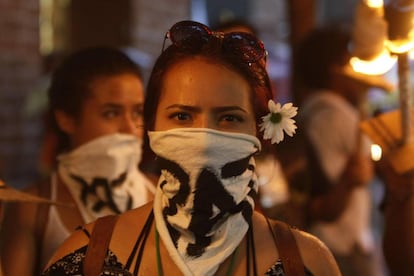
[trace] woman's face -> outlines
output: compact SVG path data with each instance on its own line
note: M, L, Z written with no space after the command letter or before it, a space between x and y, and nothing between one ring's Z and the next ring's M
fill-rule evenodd
M142 137L143 131L142 127L143 123L142 113L143 109L144 94L144 90L142 82L137 76L129 73L106 77L101 77L94 80L90 85L90 96L84 99L81 111L79 118L69 118L69 125L63 130L70 136L72 147L74 148L101 136L116 133L132 134L138 137Z
M209 63L202 58L198 57L193 59L188 59L181 62L169 69L165 76L159 103L156 112L156 116L154 130L167 130L175 128L208 128L223 131L243 133L252 135L256 135L255 115L252 104L250 100L250 87L247 81L239 74L221 65L213 63Z

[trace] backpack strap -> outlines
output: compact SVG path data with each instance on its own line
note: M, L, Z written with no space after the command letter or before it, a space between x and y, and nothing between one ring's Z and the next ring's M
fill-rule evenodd
M113 230L117 220L118 216L114 215L109 215L97 219L94 226L90 239L85 258L83 266L83 272L85 276L100 276L104 265L104 261L107 253Z
M273 236L274 241L276 246L278 250L279 256L282 262L285 275L290 276L300 276L305 275L305 267L297 245L296 240L293 234L289 225L281 221L274 221L273 227L268 219L266 218L269 227Z

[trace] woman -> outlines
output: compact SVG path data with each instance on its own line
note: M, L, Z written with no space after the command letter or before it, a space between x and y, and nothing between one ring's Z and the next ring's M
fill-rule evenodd
M273 242L273 234L264 216L254 210L254 197L257 191L257 181L254 171L254 156L260 150L261 144L256 136L259 132L258 127L267 111L267 104L272 95L268 87L268 79L264 65L265 51L262 44L253 36L244 33L216 34L200 23L189 21L183 21L175 24L167 34L173 43L159 57L153 69L148 87L148 92L144 108L144 119L148 133L150 146L161 172L154 203L129 211L118 217L111 237L102 275L205 275L248 275L253 272L262 275L275 275L282 270L278 250ZM89 224L84 229L73 234L55 254L43 275L76 275L89 270L89 250L93 250L94 246L87 247L89 233L102 230L99 225ZM330 253L318 239L294 229L294 234L304 262L298 269L303 273L307 270L316 275L340 275ZM98 235L92 234L94 240Z
M140 152L143 129L142 115L144 99L144 90L140 70L126 55L115 49L103 47L96 47L82 50L69 56L54 73L49 90L50 135L57 139L56 150L59 155L55 170L49 181L30 188L32 193L70 204L73 208L58 206L40 206L32 204L17 204L9 208L3 226L2 263L7 264L4 268L5 275L37 275L59 245L78 226L92 221L99 217L109 214L117 214L142 205L153 198L154 187L137 168L140 160ZM45 144L49 147L55 144Z

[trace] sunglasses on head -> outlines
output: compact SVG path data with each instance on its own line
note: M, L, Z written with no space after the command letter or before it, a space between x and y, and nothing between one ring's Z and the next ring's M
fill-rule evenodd
M223 50L230 54L238 56L246 63L255 63L266 57L267 53L262 42L253 35L245 32L233 32L229 33L215 32L205 25L197 22L186 20L188 21L181 21L174 24L166 34L162 49L164 52L165 42L168 37L174 45L181 48L185 48L191 50L196 50L201 49L203 45L207 44L212 38L221 38Z

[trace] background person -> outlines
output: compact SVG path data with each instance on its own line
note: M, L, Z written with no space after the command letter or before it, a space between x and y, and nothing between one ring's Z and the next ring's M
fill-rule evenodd
M48 93L49 99L50 127L46 133L55 140L46 140L51 143L46 145L52 157L58 156L54 170L49 180L29 188L30 192L50 199L72 204L74 208L58 206L42 207L28 203L10 205L6 213L2 231L1 256L5 275L38 275L40 269L63 240L78 226L108 214L117 214L141 205L152 199L153 186L137 168L140 159L143 128L142 116L144 99L144 89L139 68L123 53L115 49L104 47L83 49L67 57L54 72Z
M380 79L356 73L350 68L349 61L351 55L349 48L351 37L347 30L338 26L327 26L313 30L307 35L297 49L298 60L295 69L303 87L301 111L298 121L299 128L302 128L310 181L309 194L309 202L307 206L309 231L319 237L332 251L343 275L381 275L377 258L371 220L371 196L369 186L372 182L374 174L373 165L370 154L370 141L360 131L359 124L364 115L363 107L367 99L368 88L377 86L381 87L384 81Z
M385 190L380 207L381 214L384 219L384 226L382 238L382 243L385 261L390 275L412 275L414 272L414 249L413 222L414 216L413 183L413 173L411 159L413 153L411 143L409 139L402 144L401 127L398 123L403 114L399 108L394 110L381 113L361 123L361 127L366 134L377 144L381 147L382 151L381 158L375 163L378 175L382 179L385 186Z

